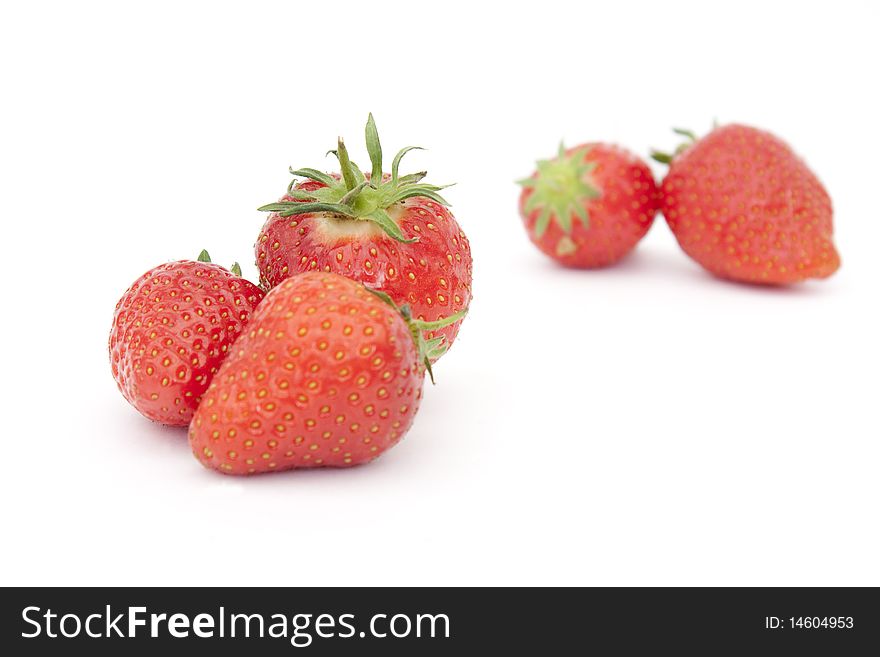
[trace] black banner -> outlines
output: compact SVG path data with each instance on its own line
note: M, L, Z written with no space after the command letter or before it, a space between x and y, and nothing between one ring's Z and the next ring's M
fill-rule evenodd
M823 588L765 589L746 588L594 589L503 588L499 589L425 588L227 588L205 589L142 588L8 588L2 590L2 645L5 654L61 655L77 649L91 655L151 654L174 655L290 654L337 655L380 652L384 655L449 655L463 649L513 650L518 654L572 654L601 647L617 655L639 650L708 655L740 648L752 653L850 655L880 648L880 598L876 589Z

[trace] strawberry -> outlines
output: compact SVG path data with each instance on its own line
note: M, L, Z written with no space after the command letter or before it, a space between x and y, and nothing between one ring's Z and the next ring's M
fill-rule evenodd
M595 268L611 265L630 252L650 228L657 211L658 193L655 181L648 166L633 154L617 146L600 143L588 143L566 150L561 144L556 158L538 161L536 171L528 178L518 181L523 188L519 202L520 212L531 240L542 252L566 266L580 268Z
M663 215L683 250L707 270L720 277L749 283L786 284L830 276L839 268L840 259L832 241L832 206L830 197L815 175L788 145L770 133L742 125L729 125L715 129L699 140L688 130L675 130L691 141L672 156L655 152L654 158L671 166L661 186Z
M202 252L197 261L182 260L161 265L148 271L133 284L117 303L109 339L110 358L113 375L123 396L148 419L170 425L187 425L229 348L244 328L255 308L265 295L259 288L242 278L237 263L231 272L211 262L206 250Z
M422 182L425 172L399 176L399 165L402 157L416 146L404 148L393 159L390 175L383 173L382 152L374 120L370 114L366 128L366 145L373 169L367 175L351 162L341 137L335 152L341 167L341 175L330 175L308 168L290 171L305 180L292 182L284 198L259 209L270 213L254 247L263 287L272 288L291 276L308 270L338 273L385 292L398 304L409 305L415 319L432 322L444 319L468 307L471 299L472 262L469 243L439 192L443 188ZM447 348L455 339L461 323L456 322L439 331L429 333L428 338L444 337Z
M193 453L205 466L230 474L249 474L324 466L345 467L370 461L398 442L408 430L420 405L425 370L430 371L430 360L443 338L426 341L422 333L462 319L463 311L434 324L413 319L407 307L398 308L384 292L372 292L357 282L333 273L311 272L291 277L271 290L255 313L247 333L241 337L215 377L190 425L189 437Z

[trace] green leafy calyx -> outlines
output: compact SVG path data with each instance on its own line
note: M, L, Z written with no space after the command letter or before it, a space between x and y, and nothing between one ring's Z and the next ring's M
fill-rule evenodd
M205 249L203 249L198 256L197 259L198 262L211 263L212 261L208 251ZM242 271L239 262L234 262L229 271L236 276L241 277L242 275Z
M366 145L371 164L369 180L356 164L350 160L347 149L342 138L338 138L337 149L330 151L339 161L341 175L339 179L311 168L290 169L291 175L321 183L325 186L313 191L296 190L297 179L293 180L288 188L288 195L295 200L272 203L259 207L260 211L275 212L284 217L309 213L326 213L337 218L373 222L392 238L401 242L413 242L417 239L407 239L387 210L394 205L412 197L425 197L444 206L450 205L438 192L448 186L439 186L421 182L427 173L421 172L400 176L399 171L400 161L406 153L419 147L410 146L400 150L393 159L390 177L386 180L383 171L383 158L381 144L373 117L370 113L365 129Z
M532 191L524 206L525 212L529 214L536 210L539 212L534 231L537 237L541 237L546 231L553 217L566 234L571 233L573 217L577 217L585 227L589 227L589 217L586 205L588 201L601 197L601 193L590 175L597 165L585 159L589 146L579 147L568 153L561 143L556 158L537 161L537 170L532 177L517 181L520 185Z
M400 313L407 325L416 346L419 360L423 365L433 385L434 379L431 363L436 360L445 353L448 348L444 335L427 340L423 332L440 330L464 318L467 313L466 308L446 318L430 322L414 318L408 305L398 306L388 294L383 291L367 287L366 289L381 299Z
M673 128L673 132L680 136L685 137L685 141L679 144L676 148L673 153L670 153L657 150L652 150L650 154L652 159L660 163L668 165L671 164L675 157L685 150L698 139L697 135L692 131L688 129L678 128Z

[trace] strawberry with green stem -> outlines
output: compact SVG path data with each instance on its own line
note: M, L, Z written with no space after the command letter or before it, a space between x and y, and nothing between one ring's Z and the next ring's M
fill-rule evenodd
M675 129L676 133L687 139L673 154L654 152L653 158L670 166L661 188L663 215L682 249L707 270L720 277L750 283L777 285L795 283L811 278L827 278L840 267L840 258L833 242L833 215L831 199L821 182L787 144L768 132L747 126L732 124L715 128L701 139L689 130Z
M420 404L424 377L443 338L425 339L425 331L436 331L463 318L464 309L436 323L414 319L406 309L397 307L386 293L370 290L346 277L320 272L309 272L289 278L271 290L253 317L247 333L238 340L211 385L190 426L189 437L194 455L206 466L228 474L244 475L301 468L352 466L372 460L397 443L409 429Z
M339 273L388 294L397 304L410 306L413 318L428 322L441 321L469 306L471 298L472 261L469 243L440 193L444 187L424 182L426 172L400 175L400 163L405 154L419 147L404 147L393 157L390 173L383 173L383 154L374 119L369 115L364 135L372 169L366 174L352 162L342 138L333 152L339 162L340 174L327 174L312 168L290 169L297 178L290 183L287 194L279 201L259 208L270 213L254 246L262 285L270 289L294 274L310 271ZM460 321L427 333L429 339L443 336L446 349L453 343L460 327Z
M233 342L244 329L257 305L263 298L264 292L242 277L239 265L234 263L231 271L210 262L209 254L203 250L196 261L185 260L167 263L149 270L132 285L117 303L109 339L109 348L112 373L123 396L140 412L149 419L169 425L187 425L203 395Z
M536 171L529 177L518 182L523 188L519 201L520 213L532 242L545 254L566 266L580 268L602 267L615 263L635 247L651 226L657 210L657 188L649 167L633 154L619 147L601 143L588 143L566 150L561 144L556 158L538 161Z

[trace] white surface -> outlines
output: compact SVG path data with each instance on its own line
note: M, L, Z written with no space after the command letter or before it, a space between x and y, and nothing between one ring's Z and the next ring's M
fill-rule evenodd
M677 584L880 584L877 439L878 283L877 116L878 4L841 1L833 11L800 3L569 3L341 2L296 10L294 3L204 4L56 3L5 4L0 17L0 54L4 63L2 117L2 224L6 301L4 319L1 579L4 584ZM441 363L413 429L401 445L367 468L233 479L206 470L191 457L183 429L164 429L141 418L116 392L105 345L113 307L126 286L152 265L209 250L217 262L240 260L254 281L252 244L264 218L254 209L284 191L288 164L331 167L322 156L341 132L363 162L362 129L369 110L374 111L386 151L415 143L431 150L408 155L408 170L427 167L433 181L460 183L448 195L474 249L475 301L458 343ZM673 145L672 124L707 131L713 119L748 122L773 130L805 156L831 191L843 268L832 280L779 290L737 286L712 279L682 254L660 218L634 256L607 272L579 273L557 269L529 245L517 217L514 179L529 173L534 159L552 154L558 141L615 140L639 152Z

